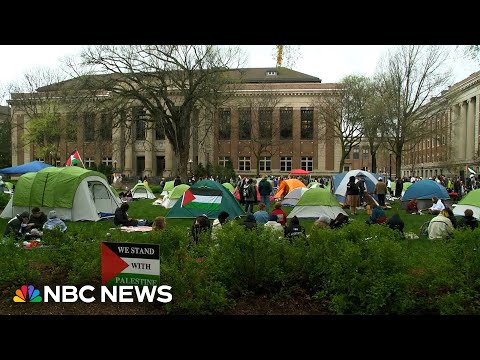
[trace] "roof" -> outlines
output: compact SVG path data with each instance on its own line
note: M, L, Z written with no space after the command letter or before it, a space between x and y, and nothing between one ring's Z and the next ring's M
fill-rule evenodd
M322 83L319 78L290 69L282 67L273 67L269 68L250 68L232 69L228 71L228 77L236 81L240 80L243 83ZM72 89L76 87L80 89L95 88L101 89L101 84L107 80L113 80L120 75L117 74L105 74L101 75L85 75L75 78L37 88L37 92L45 92ZM276 75L267 75L274 73Z

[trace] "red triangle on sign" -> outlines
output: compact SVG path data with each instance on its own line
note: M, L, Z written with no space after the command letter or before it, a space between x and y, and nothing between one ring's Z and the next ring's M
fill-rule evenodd
M191 189L187 189L184 193L182 198L181 207L185 206L187 204L195 199L196 199L194 195L190 190Z
M114 277L125 269L129 266L124 260L115 253L106 245L102 243L101 252L102 260L101 258L102 274L102 285L104 285Z

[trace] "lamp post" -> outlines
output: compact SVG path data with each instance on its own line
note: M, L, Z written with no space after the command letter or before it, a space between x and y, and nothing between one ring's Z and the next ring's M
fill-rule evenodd
M390 151L389 158L389 178L391 181L392 175L392 154Z

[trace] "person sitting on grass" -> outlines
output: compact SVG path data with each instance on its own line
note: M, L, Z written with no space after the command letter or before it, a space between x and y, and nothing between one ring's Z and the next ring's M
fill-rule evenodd
M342 227L344 224L348 224L349 222L349 217L343 214L344 213L339 213L336 217L336 218L331 220L330 225L329 223L330 228L334 229Z
M324 215L322 215L314 222L314 226L320 228L328 228L331 226L329 226L332 220L328 216Z
M287 215L285 211L281 209L282 204L280 203L282 202L276 202L274 206L274 210L271 213L271 215L277 215L277 222L281 224L281 226L285 226L285 225L287 221Z
M398 213L395 213L394 215L387 220L386 225L393 230L397 230L401 232L403 234L404 225L405 225L403 221L400 217Z
M253 214L255 218L257 224L261 224L261 225L265 224L268 220L269 215L267 211L265 210L266 208L265 204L261 203L258 206L258 211L257 211Z
M289 239L291 242L293 238L301 236L306 236L305 229L304 227L300 225L299 220L297 216L293 216L290 221L289 225L285 228L284 233L284 237Z
M129 204L127 203L122 203L120 207L118 207L115 211L114 220L114 224L118 226L118 225L125 226L151 226L153 222L146 220L142 220L136 219L129 217L127 212L129 208Z
M212 238L215 239L216 239L216 234L222 227L226 222L229 217L229 214L225 211L221 211L218 216L217 219L214 220L212 226Z
M284 233L284 231L282 226L278 221L277 222L278 218L276 214L271 214L269 217L269 221L263 225L266 226L264 227L275 229L273 230L277 231L283 235Z
M210 232L211 231L211 227L210 222L208 218L205 214L202 214L195 219L192 225L191 229L192 243L194 244L198 244L200 240L201 236L201 234L205 234Z
M433 196L435 197L432 197L432 201L433 205L429 208L426 211L432 214L438 214L445 209L445 205L443 204L442 200L437 197Z
M166 228L166 221L165 217L161 216L159 216L153 220L152 229L154 231L158 231L162 230Z
M18 214L7 223L4 233L4 237L11 236L13 235L14 239L18 240L22 239L25 235L27 231L28 222L29 218L29 213L26 211Z
M28 222L27 229L28 230L30 231L34 229L41 230L48 219L46 214L45 213L41 211L39 207L34 207L31 214Z
M414 198L408 202L406 206L406 211L410 214L419 214L419 211L417 203L417 199L415 198Z
M257 227L257 223L254 215L252 214L248 214L245 220L244 220L242 224L245 228L247 230L252 230L256 228Z
M57 228L62 232L64 233L67 229L67 227L65 223L60 219L59 219L55 210L53 210L49 212L47 221L43 226L43 230L52 230L56 228Z
M448 211L442 210L438 215L431 220L428 226L428 236L431 240L447 238L452 235L454 229L452 224L448 216Z
M376 204L373 204L373 208L372 213L369 218L366 222L368 224L382 224L386 222L386 215L384 209Z
M459 227L468 228L468 226L471 230L475 230L478 226L478 222L477 220L473 215L473 211L470 209L466 209L464 212L464 217L460 219L460 220L458 224Z

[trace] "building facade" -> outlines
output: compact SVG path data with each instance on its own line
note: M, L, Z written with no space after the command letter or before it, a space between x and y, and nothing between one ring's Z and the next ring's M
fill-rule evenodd
M327 176L338 173L341 155L340 141L334 137L333 131L321 123L319 112L322 97L334 95L339 89L339 84L323 84L319 78L288 69L279 67L242 69L244 75L240 84L236 86L230 99L216 111L210 124L195 126L191 129L189 160L189 172L194 171L199 164L225 166L230 161L237 174L254 175L258 170L261 174L286 175L293 169L304 169L315 175ZM176 176L175 169L177 160L164 130L151 122L148 112L140 106L131 106L124 122L117 122L114 115L92 111L72 114L59 105L56 110L64 121L76 126L63 126L54 139L55 145L46 150L28 142L25 136L32 116L20 104L20 100L25 98L26 94L11 94L10 104L12 111L12 166L35 160L45 161L57 166L63 166L71 151L78 150L86 167L105 165L128 176L169 177ZM371 171L371 159L367 145L363 144L354 149L345 163L344 169L364 168ZM388 153L380 151L377 157L377 166L389 173ZM39 88L36 95L38 99L52 95L54 87ZM202 109L198 109L193 116L202 118ZM96 96L109 97L108 93L100 93Z
M448 111L441 115L431 119L429 124L432 136L424 139L414 146L413 150L403 155L402 176L420 176L424 178L433 177L440 175L464 175L464 171L467 164L476 171L479 171L480 159L479 139L480 135L480 70L445 90L437 100L448 101L450 105Z

